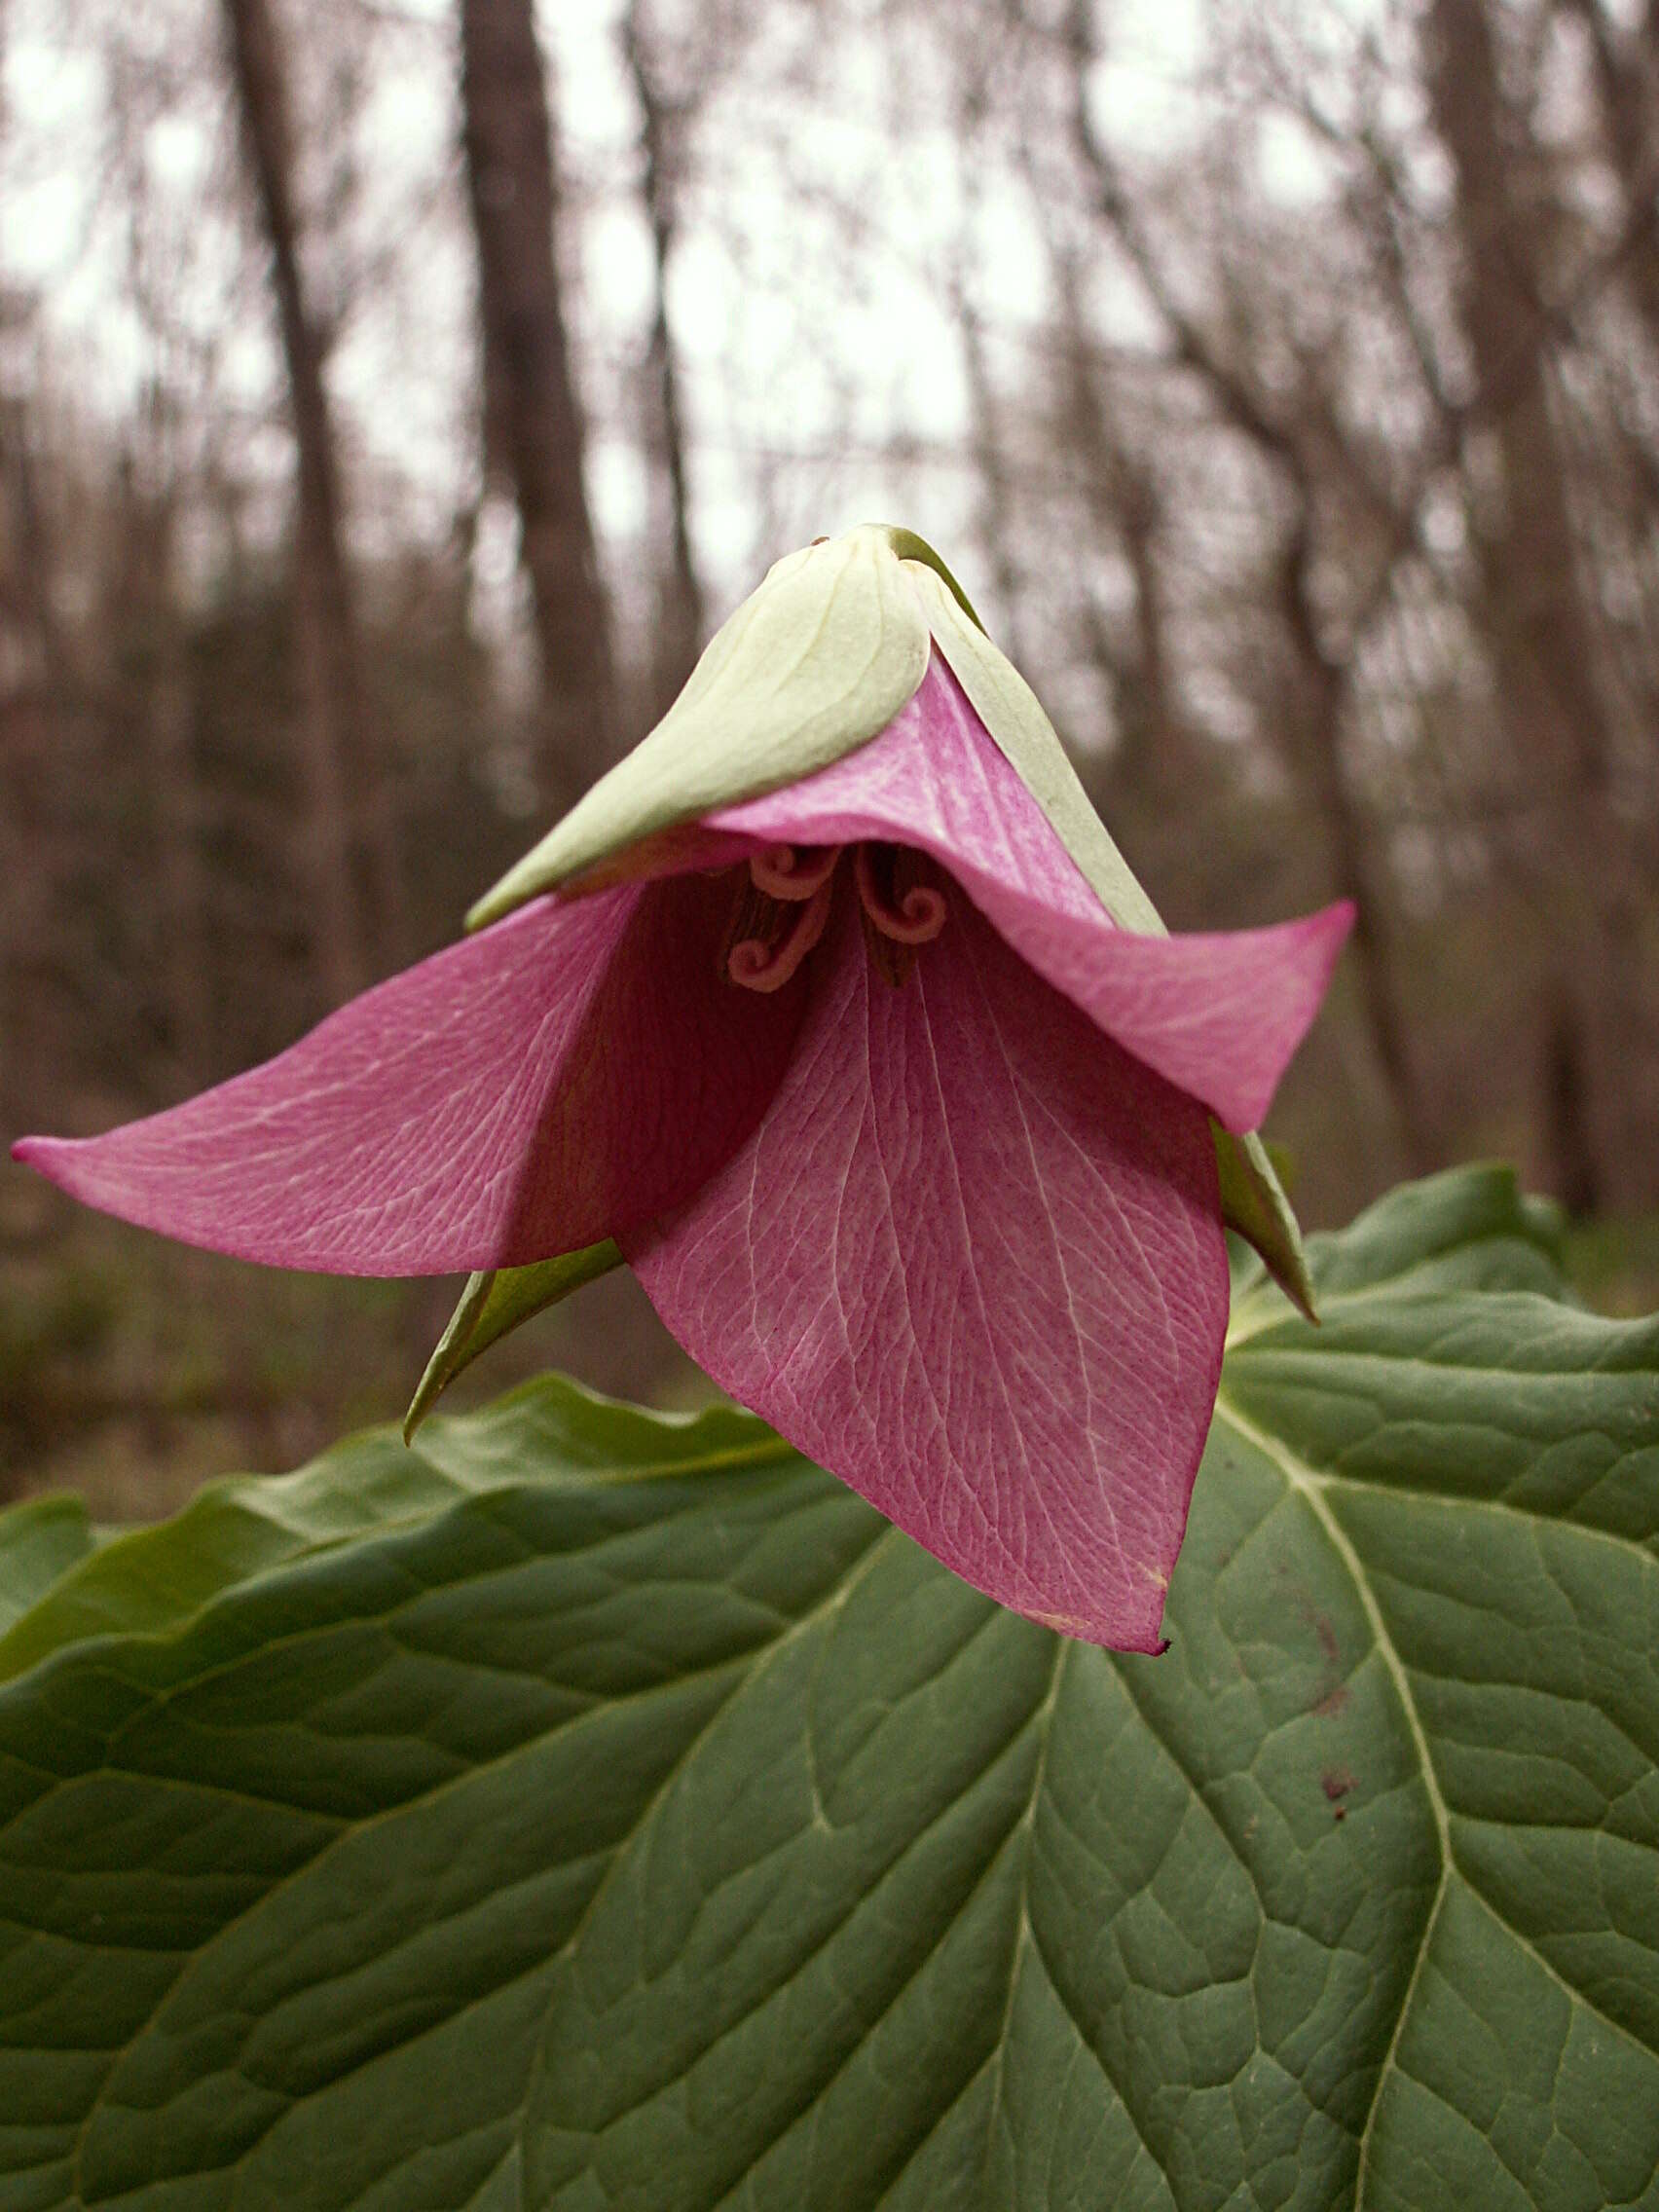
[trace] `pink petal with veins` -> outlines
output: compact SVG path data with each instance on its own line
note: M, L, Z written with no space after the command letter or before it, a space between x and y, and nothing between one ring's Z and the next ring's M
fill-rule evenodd
M1154 938L1114 926L1042 810L985 729L937 652L917 694L878 738L795 786L714 812L705 819L709 855L728 856L733 833L767 843L830 844L875 838L919 847L949 870L1028 963L1147 1065L1205 1103L1231 1128L1259 1125L1284 1070L1315 1015L1353 916L1346 903L1291 922L1250 931Z
M863 950L855 906L843 900L817 960L809 1008L789 1071L756 1132L676 1217L624 1240L627 1255L671 1332L719 1383L862 1493L951 1568L999 1601L1073 1635L1125 1648L1157 1649L1164 1596L1214 1402L1228 1309L1228 1277L1212 1144L1203 1109L1101 1036L1069 1000L1038 979L966 900L898 990L877 977Z
M87 1141L24 1138L14 1153L83 1201L186 1241L264 1263L343 1273L400 1274L482 1270L529 1263L621 1233L682 1201L748 1137L781 1079L802 1015L804 980L765 997L733 988L719 972L719 948L732 901L731 885L689 878L609 891L571 904L543 900L360 995L277 1058L168 1111Z

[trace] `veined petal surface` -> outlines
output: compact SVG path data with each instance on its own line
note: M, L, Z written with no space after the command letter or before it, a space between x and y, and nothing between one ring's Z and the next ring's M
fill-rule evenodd
M866 960L849 902L822 952L796 1053L762 1124L678 1216L622 1243L669 1329L713 1377L981 1591L1068 1634L1124 1648L1153 1649L1212 1409L1229 1302L1212 1141L1203 1110L1100 1035L1071 1003L1033 975L966 898L955 897L948 924L901 989L888 986Z
M1314 1017L1352 917L1346 904L1263 930L1156 937L1115 926L1041 807L991 738L946 664L937 653L918 691L877 739L793 788L719 809L705 818L712 855L725 856L733 832L763 842L839 843L865 837L888 839L924 849L955 875L1012 946L1119 1043L1238 1131L1259 1125L1284 1069Z
M186 1241L267 1264L343 1273L402 1274L513 1268L597 1241L681 1201L749 1135L782 1075L801 1014L801 987L762 998L724 982L716 958L730 888L693 877L612 891L571 905L544 900L360 995L279 1056L178 1107L90 1140L27 1137L15 1153L82 1201Z

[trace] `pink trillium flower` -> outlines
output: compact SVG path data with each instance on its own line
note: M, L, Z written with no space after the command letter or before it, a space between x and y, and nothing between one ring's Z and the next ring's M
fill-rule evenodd
M478 933L358 997L276 1059L173 1109L87 1141L28 1137L15 1153L88 1203L192 1243L280 1267L373 1274L515 1271L571 1255L582 1280L620 1251L674 1336L715 1381L983 1592L1070 1636L1153 1651L1218 1383L1230 1296L1223 1205L1298 1290L1294 1223L1252 1132L1316 1010L1352 915L1346 907L1246 933L1168 937L1097 824L1029 691L980 633L936 556L907 535L869 529L785 561L717 638L671 715L482 904Z

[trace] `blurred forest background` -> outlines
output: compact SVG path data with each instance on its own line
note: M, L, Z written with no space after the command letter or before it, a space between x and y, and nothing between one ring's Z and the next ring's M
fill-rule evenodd
M937 542L1053 714L1102 812L1173 926L1251 924L1351 894L1362 918L1332 1001L1274 1115L1309 1222L1338 1221L1402 1175L1474 1154L1506 1154L1571 1211L1588 1293L1617 1306L1659 1290L1659 0L0 0L0 1126L85 1132L169 1102L279 1048L345 995L454 936L463 907L662 709L714 625L779 553L865 519L905 522ZM0 1493L78 1481L108 1515L159 1508L205 1472L293 1462L347 1423L399 1412L458 1287L294 1279L182 1252L88 1214L10 1166L0 1172ZM551 1357L606 1387L671 1398L695 1386L627 1281L613 1277L485 1363L482 1390Z

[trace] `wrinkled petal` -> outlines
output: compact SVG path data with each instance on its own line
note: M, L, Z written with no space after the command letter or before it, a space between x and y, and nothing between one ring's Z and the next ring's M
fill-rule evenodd
M766 997L734 989L718 973L718 945L731 903L730 886L692 878L613 891L571 905L545 899L364 993L276 1058L174 1109L88 1141L25 1138L15 1153L83 1201L175 1237L254 1261L343 1273L397 1274L489 1270L526 1265L616 1234L682 1200L749 1135L781 1078L801 1017L804 983Z
M733 833L771 843L827 844L877 838L920 847L949 870L1028 963L1143 1062L1208 1106L1233 1130L1254 1129L1264 1118L1278 1081L1315 1015L1353 915L1346 903L1298 920L1257 930L1160 938L1114 926L1042 810L984 729L941 658L935 654L920 690L877 739L795 786L706 816L707 855L728 857Z
M901 990L883 983L865 957L852 903L843 903L822 949L797 1051L766 1117L747 1143L678 1216L622 1243L670 1331L720 1385L851 1485L955 1571L1001 1602L1080 1638L1153 1650L1219 1377L1229 1288L1213 1148L1204 1110L1101 1036L1068 1000L1036 977L965 900Z

